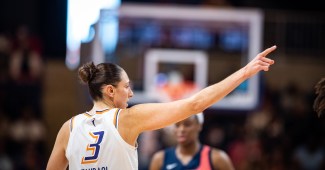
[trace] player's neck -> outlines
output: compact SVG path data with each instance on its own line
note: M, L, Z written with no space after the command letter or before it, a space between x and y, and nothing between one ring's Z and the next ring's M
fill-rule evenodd
M114 104L110 102L104 101L97 101L95 102L94 103L94 107L93 105L92 111L98 111L102 110L115 108Z
M177 151L175 151L183 155L195 155L199 150L201 145L199 141L195 141L195 142L190 143L186 145L178 145L177 147Z

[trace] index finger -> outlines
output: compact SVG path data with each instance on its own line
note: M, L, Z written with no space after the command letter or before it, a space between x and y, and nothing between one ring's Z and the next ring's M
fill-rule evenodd
M269 48L268 48L262 52L261 53L261 54L264 58L266 56L277 48L275 44L274 46L273 46Z

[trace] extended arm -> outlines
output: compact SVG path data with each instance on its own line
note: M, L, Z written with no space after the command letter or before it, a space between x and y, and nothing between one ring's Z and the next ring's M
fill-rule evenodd
M133 142L141 132L148 130L153 130L161 128L184 119L194 114L201 112L224 97L228 94L244 81L249 78L256 74L261 70L268 71L270 66L275 63L274 61L265 57L270 53L276 49L276 45L260 53L251 61L245 66L218 83L212 85L203 89L191 97L184 99L172 102L166 103L158 103L144 104L136 105L128 109L123 110L123 114L121 114L120 125L129 129L128 132L129 141ZM135 134L133 136L129 134Z

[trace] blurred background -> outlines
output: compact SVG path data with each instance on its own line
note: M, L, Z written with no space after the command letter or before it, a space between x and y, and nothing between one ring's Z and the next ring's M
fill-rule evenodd
M33 170L44 169L54 144L57 133L64 122L73 116L91 108L91 102L86 88L78 83L76 66L91 60L97 62L107 61L118 63L126 70L133 81L136 94L131 104L160 101L147 95L145 82L146 74L144 70L147 51L151 49L172 49L203 52L207 63L206 73L193 68L200 66L193 62L188 65L181 65L173 60L159 65L157 72L167 72L176 68L184 73L185 80L195 84L198 78L192 75L200 72L198 77L203 76L203 84L207 85L218 82L243 65L259 51L275 44L279 47L271 56L276 62L271 71L257 75L255 80L244 83L222 103L206 110L204 126L200 136L201 142L224 150L228 153L236 168L240 170L263 169L277 170L288 169L316 170L325 169L325 116L318 118L312 107L315 96L314 86L325 74L325 13L320 1L240 0L195 0L181 1L155 0L157 1L141 0L108 1L102 4L96 1L91 1L96 7L87 6L86 0L80 1L2 0L0 4L0 159L0 170ZM139 137L139 159L140 169L146 170L153 153L159 150L175 144L170 135L163 130L159 130L152 133L145 133ZM80 10L76 20L89 21L90 25L68 25L75 22L69 13L74 7ZM194 22L190 19L179 20L179 12L171 13L169 19L164 9L172 11L183 10L192 17ZM246 14L254 19L230 15L224 20L217 11ZM245 97L252 95L254 101L247 107L241 107L240 102L245 104ZM133 6L145 6L146 11L140 11L139 17L134 17L137 13ZM204 15L205 11L216 12L217 17ZM150 8L157 9L161 7L158 13L150 13ZM159 76L156 81L163 82L164 76ZM121 6L121 15L115 14ZM104 5L106 10L100 10L100 5ZM100 25L113 21L112 25ZM84 36L78 37L79 30ZM78 43L73 44L69 37ZM159 14L154 18L150 14ZM161 29L168 30L162 33Z

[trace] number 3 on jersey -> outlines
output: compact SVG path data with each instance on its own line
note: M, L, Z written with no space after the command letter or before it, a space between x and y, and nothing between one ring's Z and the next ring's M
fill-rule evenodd
M93 138L95 139L95 143L89 144L87 146L86 151L92 151L90 156L84 156L81 161L81 164L88 164L97 162L98 157L100 149L100 144L102 141L104 135L104 131L100 131L96 132L89 132L89 135Z

